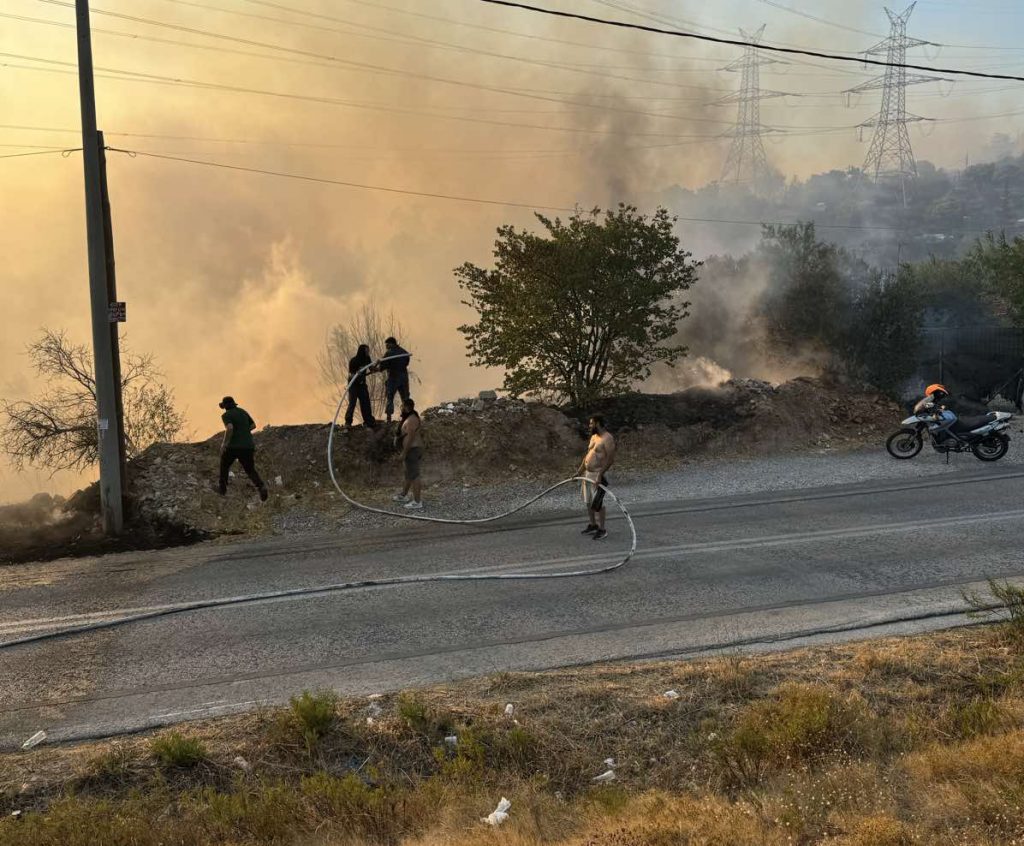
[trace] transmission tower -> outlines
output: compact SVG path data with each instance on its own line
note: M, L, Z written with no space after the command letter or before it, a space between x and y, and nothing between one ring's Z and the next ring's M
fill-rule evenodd
M848 105L851 95L880 89L882 93L881 106L876 116L860 124L859 129L873 128L874 132L863 166L863 173L873 181L898 180L906 203L906 181L917 176L917 169L906 124L929 119L906 112L906 86L938 81L939 77L907 73L904 66L908 48L931 44L927 41L907 37L907 22L916 4L915 0L900 15L884 8L891 23L890 36L864 52L868 55L887 57L885 73L846 91Z
M771 173L762 141L762 134L772 131L760 123L760 99L786 96L785 92L761 90L759 79L759 70L762 65L775 64L776 60L762 57L757 47L765 28L763 24L755 33L749 34L742 29L739 30L744 40L749 42L742 57L726 66L722 70L741 73L740 89L714 102L719 105L737 103L737 117L735 127L726 134L732 137L732 143L722 171L721 182L750 183L756 192L767 187Z

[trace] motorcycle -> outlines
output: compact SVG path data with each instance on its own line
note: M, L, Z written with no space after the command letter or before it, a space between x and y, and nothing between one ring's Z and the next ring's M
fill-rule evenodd
M915 410L915 414L901 422L901 428L890 436L886 443L887 452L895 458L903 460L912 458L919 454L923 447L925 434L929 435L933 448L938 452L947 454L970 451L981 461L991 462L1001 459L1009 449L1009 436L1005 432L1013 415L1007 412L991 412L977 416L959 416L946 409L927 408Z

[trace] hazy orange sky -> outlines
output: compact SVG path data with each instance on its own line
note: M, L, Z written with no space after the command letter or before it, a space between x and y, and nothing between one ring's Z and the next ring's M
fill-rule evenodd
M695 187L718 177L734 107L707 105L736 86L737 76L720 70L738 51L539 17L466 0L96 0L93 17L99 123L110 146L371 185L544 206L604 205L626 199L648 208L653 194L674 184ZM532 225L530 210L312 183L110 152L109 167L119 291L128 304L127 340L135 350L155 353L196 435L206 437L219 427L217 400L232 392L262 425L322 420L327 416L315 361L329 327L364 302L392 308L410 330L424 404L496 386L501 374L469 368L456 326L469 318L450 271L463 261L488 262L495 228L502 223ZM81 156L74 153L0 159L0 240L5 328L0 335L0 396L19 399L37 388L22 351L44 325L90 340ZM0 156L79 143L74 14L69 2L3 0L0 20ZM872 95L845 105L839 93L872 75L858 66L795 62L764 70L763 86L805 95L764 102L763 122L791 129L767 147L769 157L789 178L861 162L865 147L851 127L878 108ZM696 4L651 0L544 0L539 4L632 21L669 14L672 23L715 33L768 23L765 41L855 52L888 30L881 5L794 0L794 7L831 21L823 24L759 0ZM916 154L949 165L982 148L994 131L1017 133L1018 117L985 117L1015 110L1021 97L1011 82L916 85L907 96L912 111L949 120L913 136ZM971 14L961 17L956 4L935 0L916 9L909 30L944 44L938 63L1021 72L1022 52L973 50L978 44L1018 47L1024 16L1001 1L969 3ZM79 479L13 472L0 458L0 502L45 489L68 491ZM679 232L699 253L700 225Z

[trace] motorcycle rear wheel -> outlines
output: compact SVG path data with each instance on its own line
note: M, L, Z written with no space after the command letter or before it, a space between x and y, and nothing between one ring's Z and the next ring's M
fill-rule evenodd
M991 462L996 461L1005 456L1009 448L1009 439L996 435L992 435L977 443L972 445L971 449L976 458L982 461Z
M886 449L892 457L901 460L906 460L915 457L921 450L923 446L923 440L919 433L912 429L902 429L890 435L886 443Z

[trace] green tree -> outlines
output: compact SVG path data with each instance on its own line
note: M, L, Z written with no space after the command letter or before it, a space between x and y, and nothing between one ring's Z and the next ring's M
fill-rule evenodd
M986 290L999 299L1004 305L1014 325L1019 327L1024 326L1024 237L1016 236L1010 241L1003 232L997 236L990 232L978 241L967 256L976 269Z
M674 218L662 207L648 218L632 206L620 205L615 211L575 213L566 221L536 215L544 231L540 234L506 226L499 228L494 251L494 270L466 263L454 271L460 286L469 295L465 303L478 311L478 322L461 326L473 366L504 367L504 386L512 395L535 394L553 396L580 407L598 398L623 391L649 376L654 363L672 364L685 354L685 347L663 344L675 334L689 304L677 297L695 282L697 266L674 233Z
M852 304L852 262L843 250L834 244L817 241L814 223L800 223L794 225L764 226L759 251L769 268L769 283L759 307L760 315L764 321L769 342L778 349L789 352L797 352L809 346L835 352L841 348L847 332L847 320Z
M902 385L916 370L917 357L922 338L921 322L923 307L922 293L913 269L904 265L897 274L886 276L877 273L855 296L849 326L847 367L856 375L885 392L896 395Z

